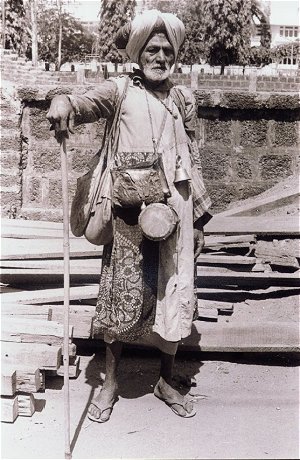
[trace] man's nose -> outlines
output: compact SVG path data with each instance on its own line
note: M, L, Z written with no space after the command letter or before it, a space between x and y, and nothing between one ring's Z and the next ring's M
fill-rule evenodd
M166 60L166 56L163 49L161 49L157 54L157 60L160 62L164 62Z

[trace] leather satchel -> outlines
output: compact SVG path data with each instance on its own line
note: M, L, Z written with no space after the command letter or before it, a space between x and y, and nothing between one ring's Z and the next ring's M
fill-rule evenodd
M147 205L151 203L156 203L163 202L167 196L170 196L166 181L164 178L164 173L157 160L151 164L128 168L117 168L112 170L113 184L113 205L126 208L133 207L140 207L143 203Z
M89 171L83 176L77 179L77 188L71 205L70 222L71 232L76 236L81 236L84 234L87 240L93 244L100 245L108 244L113 238L112 192L111 165L116 146L118 141L121 105L126 95L129 79L126 78L124 90L117 103L115 115L108 133L105 137L105 141L99 157L98 163L94 162Z

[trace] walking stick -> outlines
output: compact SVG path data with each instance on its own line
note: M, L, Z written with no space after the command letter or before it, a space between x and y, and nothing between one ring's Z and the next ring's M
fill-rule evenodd
M63 237L64 259L64 339L63 346L64 352L63 356L64 376L64 403L65 447L65 459L71 459L72 457L70 447L70 406L69 383L69 311L70 289L70 256L69 233L69 211L68 188L68 168L67 161L66 138L64 135L60 142L61 165L62 187L63 209Z

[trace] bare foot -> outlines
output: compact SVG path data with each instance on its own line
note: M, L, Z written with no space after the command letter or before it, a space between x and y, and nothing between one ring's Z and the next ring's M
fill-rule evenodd
M93 420L101 422L105 422L109 420L113 409L113 406L117 399L118 388L117 385L113 385L109 386L104 384L99 394L92 400L88 410L88 414Z
M174 413L182 417L190 417L194 416L196 412L193 408L193 404L190 400L183 396L176 390L170 386L161 376L154 390L154 395L165 402L169 406L170 406Z

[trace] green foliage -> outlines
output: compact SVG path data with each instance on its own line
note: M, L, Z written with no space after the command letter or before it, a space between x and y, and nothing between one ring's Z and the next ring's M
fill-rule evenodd
M283 58L289 58L296 59L299 61L300 52L300 48L299 39L298 41L294 41L287 44L280 45L271 49L271 54L272 60L276 62L280 62Z
M124 60L117 49L114 42L116 34L120 27L121 27L133 17L136 4L136 0L103 0L101 6L101 11L99 27L99 34L97 39L94 44L93 51L94 53L99 55L100 60L107 62L122 63Z
M63 12L61 15L63 29L62 38L62 57L61 64L76 60L81 60L85 54L90 54L92 49L92 45L94 38L83 26L80 22L68 13ZM41 4L37 12L38 44L39 59L54 63L57 65L58 51L59 27L59 12L57 8L45 8Z
M21 55L24 55L30 38L28 31L27 25L26 13L24 5L23 0L5 0L5 48L10 49L16 52Z
M178 60L184 64L199 63L204 54L204 49L205 49L203 40L204 30L203 16L204 4L203 0L195 0L192 2L186 1L182 1L180 5L180 10L178 15L185 25L186 35L185 40L179 54Z
M244 65L248 63L250 52L251 30L251 0L216 0L212 2L211 0L203 0L204 6L203 11L204 33L203 37L207 62L211 65L220 65L222 74L225 66L233 64Z
M235 64L244 65L251 63L265 64L270 62L269 51L271 39L270 28L266 18L260 7L260 3L256 0L196 0L192 2L187 0L181 0L179 16L185 24L186 30L186 39L179 57L180 61L185 64L199 63L202 59L214 66L220 64L223 73L225 65ZM261 23L261 48L251 50L251 33L254 28L254 16Z

